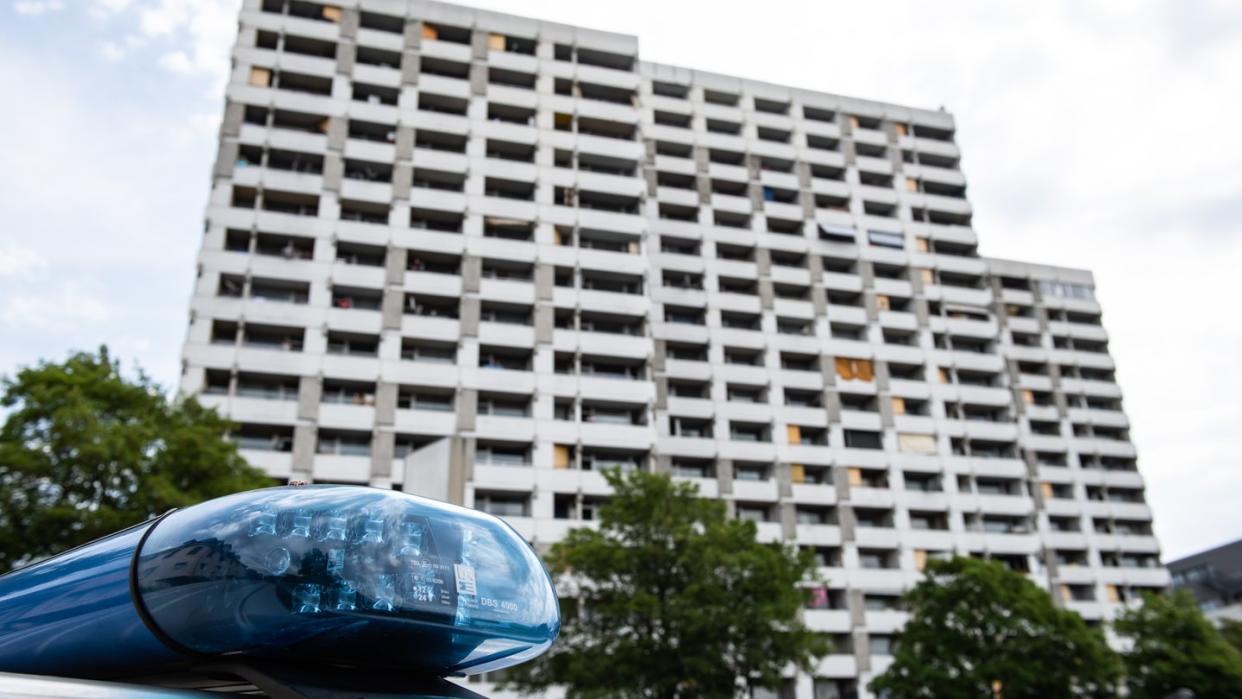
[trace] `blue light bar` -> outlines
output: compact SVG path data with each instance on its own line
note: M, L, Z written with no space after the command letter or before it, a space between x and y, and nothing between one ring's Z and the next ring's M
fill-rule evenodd
M348 486L308 486L265 489L224 497L181 510L0 578L0 671L84 674L158 667L192 658L228 656L445 675L477 673L515 665L546 651L559 631L559 607L551 581L531 548L506 524L490 515L394 491Z

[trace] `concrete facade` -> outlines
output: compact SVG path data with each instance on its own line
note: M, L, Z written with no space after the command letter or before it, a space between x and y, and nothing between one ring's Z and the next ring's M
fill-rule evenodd
M633 37L417 0L361 0L330 5L294 0L244 0L186 344L182 387L241 424L236 436L247 458L276 477L420 490L499 514L540 547L589 522L608 490L598 471L610 464L672 473L757 523L761 537L815 548L825 585L810 594L805 620L837 645L811 675L791 676L782 696L868 696L864 684L890 663L889 642L905 619L896 596L917 580L926 558L954 553L992 557L1024 572L1090 621L1104 619L1139 590L1167 585L1089 272L979 257L951 115L642 62Z

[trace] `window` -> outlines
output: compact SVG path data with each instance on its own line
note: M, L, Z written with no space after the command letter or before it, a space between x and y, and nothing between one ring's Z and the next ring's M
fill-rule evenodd
M871 655L891 655L893 651L893 637L886 635L873 635L869 637L869 651Z
M808 609L825 609L842 608L841 591L836 591L820 586L806 589L807 596L805 606Z
M787 425L787 436L789 444L812 445L827 445L828 439L826 429L794 425Z
M454 408L454 394L450 391L439 391L428 389L424 390L404 388L398 393L398 408L440 412L452 412Z
M784 390L785 405L789 406L806 407L820 407L822 404L822 395L816 391L790 389L788 388Z
M480 347L479 361L479 368L498 370L527 371L530 367L530 351L517 349Z
M677 324L703 325L705 313L703 309L685 307L671 306L666 305L664 308L664 317L666 322Z
M759 386L748 386L733 384L727 385L727 400L735 402L756 403L767 403L764 387Z
M782 369L796 371L818 371L818 360L816 356L782 352L780 356Z
M671 465L672 475L676 477L691 478L707 478L714 477L715 473L714 465L710 460L688 459L673 459Z
M771 507L762 504L750 503L737 503L736 508L736 517L740 520L756 522L756 523L769 521L771 512Z
M873 230L867 230L869 244L873 246L893 248L900 249L904 248L904 234L897 232L892 232Z
M321 396L321 403L367 406L374 405L375 399L375 385L370 383L359 383L346 381L324 380Z
M934 474L930 474L910 472L904 474L905 489L909 491L924 492L942 492L943 488L940 477Z
M834 524L835 520L833 508L824 506L818 506L798 505L795 511L795 516L797 524L808 524L813 525L830 524Z
M730 422L730 439L735 441L758 442L770 442L770 436L768 424Z
M867 569L887 569L896 567L895 562L895 552L877 549L859 549L859 562L861 567Z
M477 445L475 463L487 465L510 466L530 466L530 450L529 445L517 444L481 443Z
M689 86L659 81L653 81L652 87L653 93L662 96L678 99L686 99L689 91Z
M529 496L524 494L494 493L481 493L475 492L474 508L490 514L502 517L524 517L529 515Z
M835 358L835 365L837 376L844 380L857 380L869 382L873 380L873 365L871 360L865 359L842 357Z
M864 597L864 606L867 611L897 611L902 608L900 596L895 594L881 594L867 593Z
M502 417L529 417L530 396L512 396L492 394L484 394L479 396L478 405L478 414Z
M604 378L627 380L643 380L645 376L645 364L640 360L636 362L614 359L591 358L584 356L580 363L580 374L584 376L594 376Z
M888 488L887 470L882 469L865 469L857 467L852 467L847 469L848 482L851 487L878 488Z
M813 699L845 699L858 696L855 683L850 680L821 678L814 678L813 683ZM846 642L839 643L834 641L832 646L837 653L853 653ZM849 635L845 635L847 640Z
M764 464L734 463L734 479L740 481L764 481L768 480L770 471L769 467Z
M291 427L248 424L242 424L229 436L240 449L262 451L286 452L292 452L293 432Z
M661 252L670 254L691 255L700 255L700 242L696 240L671 237L669 236L661 236L660 240L661 248Z
M377 337L345 333L329 332L327 342L327 354L374 357L378 352L379 341Z
M401 356L403 360L412 361L451 364L455 363L456 357L456 346L447 344L419 342L403 338Z
M705 419L699 419L674 416L670 416L670 431L673 436L695 438L712 438L712 421Z
M899 451L910 453L927 454L935 454L937 451L937 443L934 435L900 433L898 435L898 447Z
M532 324L532 308L528 306L520 306L485 302L482 306L480 313L480 321L516 325L523 325L528 326Z
M1091 287L1086 285L1045 280L1039 280L1039 289L1042 295L1049 296L1059 296L1072 298L1089 299L1093 299L1093 291Z
M355 309L368 310L380 310L382 303L382 294L380 290L334 286L332 290L332 304L335 308L345 310Z
M668 383L670 395L683 398L703 399L709 397L709 383L701 381L679 380L670 380Z
M891 528L893 525L893 516L891 510L879 508L866 508L856 507L854 511L857 526L863 528Z
M830 483L831 470L828 466L796 464L790 464L790 473L791 483L795 484L818 485L825 485Z
M849 448L876 449L883 449L882 443L881 434L877 432L858 430L850 430L844 430L845 446Z
M641 453L596 449L584 449L582 456L581 469L586 470L602 471L609 469L618 469L624 472L643 469L645 462L645 454Z
M369 456L371 449L371 433L359 432L337 432L321 430L318 438L317 453L323 455L354 456Z
M948 530L947 518L944 512L940 512L910 511L909 515L911 528L918 530Z
M666 346L666 358L687 361L707 361L707 345L670 342Z
M272 376L244 373L239 373L237 377L236 393L237 397L253 398L269 400L297 400L299 389L299 380L295 377ZM224 392L227 392L228 379L227 374L218 375L217 380L223 379Z
M450 297L443 297L418 294L406 294L406 312L413 315L429 317L455 319L459 317L458 299Z
M593 403L587 402L582 405L582 421L587 422L606 424L633 425L646 425L646 408L641 406Z

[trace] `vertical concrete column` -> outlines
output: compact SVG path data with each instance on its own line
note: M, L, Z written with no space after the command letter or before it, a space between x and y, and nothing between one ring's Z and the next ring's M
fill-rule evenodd
M313 473L313 463L317 445L317 426L312 423L298 423L294 429L292 456L292 466L291 479L300 480L310 480Z
M405 294L402 287L395 285L389 285L384 289L381 307L382 315L382 328L386 331L399 331L402 326L404 314Z
M245 105L239 102L227 100L220 128L220 134L221 138L234 138L240 135L240 131L244 122L245 114Z
M395 411L397 407L399 392L399 384L386 380L382 380L378 383L375 398L375 421L377 425L391 427L395 422Z
M395 434L389 429L379 429L374 432L371 449L372 460L370 473L372 481L379 479L390 479L392 475L392 467L395 450Z
M232 175L237 162L239 150L239 145L234 137L227 140L222 136L217 157L213 167L212 175L218 178L228 178Z
M734 473L733 462L728 459L718 459L716 462L716 475L719 493L723 496L732 495L733 491Z
M481 286L481 270L482 260L479 256L471 254L465 254L462 259L461 268L462 286L463 294L478 294Z
M457 431L462 432L474 431L477 418L478 404L478 393L477 389L463 388L458 391L456 403L457 421Z
M832 468L832 472L833 484L836 491L838 502L843 501L848 501L850 496L850 486L848 470L848 466L845 467L837 466ZM839 517L839 522L843 522L844 517ZM851 529L851 540L853 538Z
M317 421L320 403L322 396L322 376L302 376L299 381L297 417L301 420Z
M463 337L472 337L477 338L478 334L480 319L481 303L478 296L461 298L460 307L460 317L459 322L461 329L461 333Z

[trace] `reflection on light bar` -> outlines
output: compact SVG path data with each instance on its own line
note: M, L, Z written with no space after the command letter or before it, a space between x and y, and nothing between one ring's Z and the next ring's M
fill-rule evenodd
M489 515L393 491L349 486L311 486L268 489L233 495L174 512L161 519L0 578L0 670L46 672L51 657L62 674L174 661L178 658L230 654L292 662L380 668L445 675L478 673L517 664L547 650L559 631L558 604L551 582L534 552L508 525ZM54 618L21 609L51 602L59 606ZM53 625L40 634L40 621ZM93 600L81 593L92 588Z

